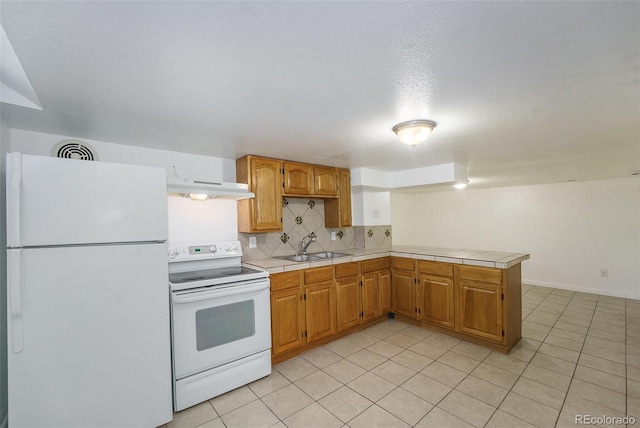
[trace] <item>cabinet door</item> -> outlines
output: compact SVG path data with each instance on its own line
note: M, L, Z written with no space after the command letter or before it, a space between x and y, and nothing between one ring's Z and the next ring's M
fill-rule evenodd
M358 277L353 277L343 278L336 281L337 330L340 331L359 324L360 320L361 306L360 300L361 294Z
M498 342L502 342L502 312L503 306L501 297L502 293L500 285L464 280L459 280L458 285L458 312L459 316L458 329L463 332L494 341Z
M328 336L336 332L335 321L335 301L333 285L333 281L310 286L306 286L305 289L307 340L309 342Z
M392 310L391 299L391 274L389 270L378 272L379 293L380 299L380 313L383 314L390 312Z
M416 303L414 277L414 271L398 270L392 269L392 278L391 282L392 298L392 307L394 312L412 317L416 317Z
M453 328L455 323L454 300L454 290L453 279L442 277L421 274L419 277L417 290L418 292L418 318L422 320L438 324L445 327Z
M328 167L316 166L314 167L315 181L315 187L314 194L321 196L338 196L338 178L337 169Z
M364 322L377 317L380 313L379 288L377 273L369 273L362 275L362 321Z
M313 165L291 162L283 162L284 172L284 195L312 195L314 187L314 169Z
M324 204L325 208L325 227L330 227L334 228L339 227L346 227L352 225L351 192L350 179L350 171L347 169L338 169L338 199L326 199Z
M350 170L340 169L338 172L339 181L338 185L339 195L339 211L341 227L352 226L351 194L350 177Z
M271 320L272 342L272 354L274 355L294 349L305 344L304 330L304 303L302 294L300 289L294 289L271 294Z
M251 191L255 193L255 198L248 199L251 209L253 231L278 231L282 229L282 185L281 162L277 160L261 158L251 158L250 162L251 182Z

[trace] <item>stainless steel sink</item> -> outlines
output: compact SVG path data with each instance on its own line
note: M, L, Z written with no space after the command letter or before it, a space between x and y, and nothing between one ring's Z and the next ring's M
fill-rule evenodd
M290 256L278 256L274 258L298 262L306 262L320 259L322 257L317 257L313 255L294 255Z
M347 256L349 255L345 253L333 252L322 252L318 253L314 253L310 255L320 258L334 258Z
M321 252L317 253L302 255L278 256L274 257L276 258L290 261L301 262L306 262L323 259L334 258L346 256L349 255L345 253L331 252Z

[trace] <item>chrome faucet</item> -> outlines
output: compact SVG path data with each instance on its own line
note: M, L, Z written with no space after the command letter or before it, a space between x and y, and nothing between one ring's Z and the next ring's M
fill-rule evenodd
M301 254L304 255L306 254L306 250L307 248L311 243L316 241L316 237L315 234L309 234L302 239L301 246ZM310 238L310 240L308 243L306 242L305 241L306 238Z

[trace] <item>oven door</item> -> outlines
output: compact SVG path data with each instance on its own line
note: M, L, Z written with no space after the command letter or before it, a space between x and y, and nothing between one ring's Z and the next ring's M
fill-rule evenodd
M226 286L221 286L176 292L172 293L172 329L174 365L174 376L178 379L269 349L271 344L269 278Z

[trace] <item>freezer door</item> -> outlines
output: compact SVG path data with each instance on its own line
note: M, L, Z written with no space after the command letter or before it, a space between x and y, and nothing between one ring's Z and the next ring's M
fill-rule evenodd
M9 423L10 427L157 427L172 420L169 290L165 243L141 245L118 245L8 250L8 387Z
M168 232L167 209L166 170L162 168L56 158L10 153L7 157L7 240L10 247L129 242L152 241L166 241Z

